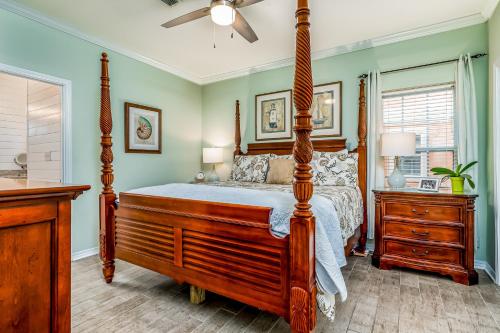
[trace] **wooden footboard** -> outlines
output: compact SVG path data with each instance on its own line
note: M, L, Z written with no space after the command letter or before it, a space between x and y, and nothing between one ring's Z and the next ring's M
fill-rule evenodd
M121 193L119 206L115 214L115 253L116 257L171 277L179 283L185 282L288 318L289 298L289 278L288 274L289 242L288 237L281 239L271 235L269 221L271 208L228 204Z

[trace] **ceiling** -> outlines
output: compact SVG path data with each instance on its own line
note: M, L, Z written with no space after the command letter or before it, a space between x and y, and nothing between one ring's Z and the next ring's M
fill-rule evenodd
M172 8L158 0L20 0L14 1L0 0L0 4L12 10L77 35L98 44L146 62L198 83L206 83L245 74L253 70L288 64L294 53L294 13L296 2L289 0L267 0L240 10L260 38L256 43L250 44L236 33L234 39L230 39L231 27L214 27L208 17L170 29L161 28L161 24L173 18L208 5L210 0L183 0ZM499 0L311 0L312 40L313 55L318 57L341 53L350 50L400 40L483 22L490 16ZM213 49L214 35L217 48Z

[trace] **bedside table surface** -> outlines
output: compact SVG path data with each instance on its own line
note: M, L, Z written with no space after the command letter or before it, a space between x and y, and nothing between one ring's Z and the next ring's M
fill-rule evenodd
M478 194L475 192L466 191L463 193L454 193L449 189L441 189L437 192L427 191L422 191L415 188L409 188L393 189L388 187L386 188L377 188L372 191L375 193L402 194L404 195L409 194L417 194L441 196L464 197L478 197Z

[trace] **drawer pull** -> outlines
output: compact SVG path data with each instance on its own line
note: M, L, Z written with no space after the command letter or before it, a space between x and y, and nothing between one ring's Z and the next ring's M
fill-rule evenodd
M411 230L411 231L414 235L421 236L428 236L429 234L428 230L427 232L418 232L414 229Z
M414 208L413 207L412 211L415 215L422 216L423 216L429 213L429 210L427 209L423 212L416 212L418 211Z
M426 256L430 253L429 252L427 249L425 252L421 253L417 253L417 250L416 249L412 249L413 254L417 256Z

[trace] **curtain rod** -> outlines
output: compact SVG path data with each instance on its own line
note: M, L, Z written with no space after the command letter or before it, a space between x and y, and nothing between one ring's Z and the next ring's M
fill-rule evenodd
M440 65L459 61L459 58L455 58L457 59L453 59L442 61L426 64L402 68L384 71L380 73L382 74L389 74L397 72L410 70L417 69L425 67ZM477 59L483 57L487 55L486 53L481 53L470 56L473 59ZM363 79L367 78L369 74L363 74L359 76L358 77L358 78Z

